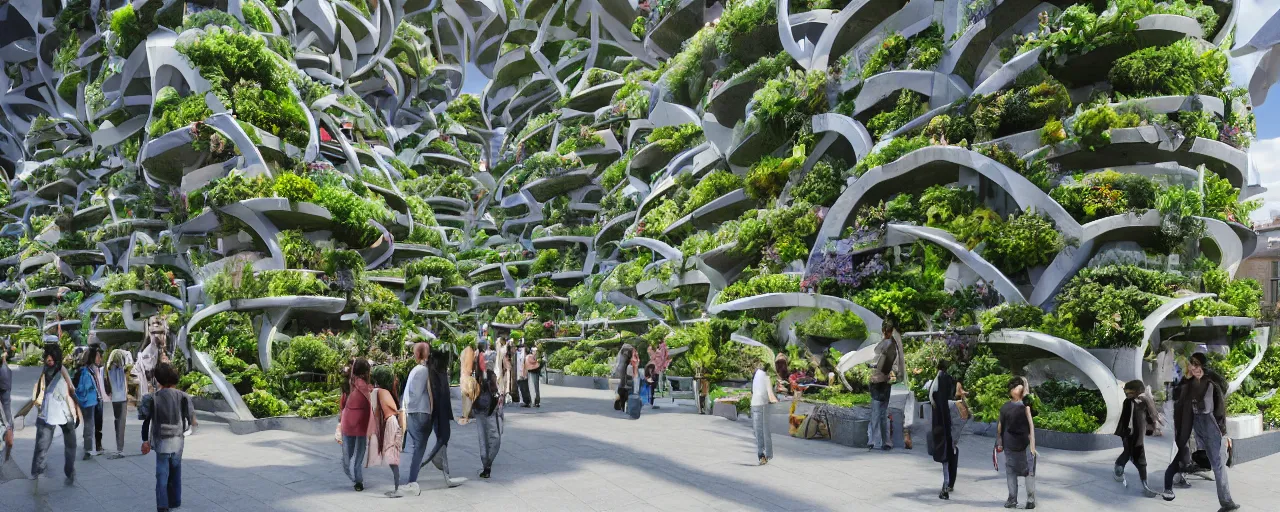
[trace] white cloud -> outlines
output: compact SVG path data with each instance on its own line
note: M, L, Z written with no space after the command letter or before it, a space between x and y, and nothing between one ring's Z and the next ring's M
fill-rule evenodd
M1250 158L1253 169L1258 178L1258 184L1269 190L1264 193L1254 197L1264 199L1264 206L1252 215L1255 222L1264 222L1280 215L1280 138L1262 139L1253 142L1250 151Z

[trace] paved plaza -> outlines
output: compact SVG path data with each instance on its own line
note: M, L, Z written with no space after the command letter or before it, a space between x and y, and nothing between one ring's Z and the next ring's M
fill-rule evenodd
M454 476L470 479L458 488L446 489L438 471L423 470L423 496L388 499L381 494L392 487L387 467L366 470L366 491L355 493L339 468L339 448L330 435L313 436L274 431L240 436L206 418L196 436L189 438L183 462L183 511L302 511L497 511L716 510L922 510L937 507L949 510L998 509L1005 498L1005 479L990 466L992 439L967 435L960 440L963 458L958 485L949 502L936 500L941 470L925 453L920 439L916 449L871 453L826 442L774 436L776 459L763 467L756 466L750 422L696 415L690 407L671 406L651 410L635 422L614 411L608 391L543 386L544 401L542 409L508 408L506 432L491 480L479 480L476 426L454 426L449 452ZM28 479L0 483L0 511L154 511L154 456L139 456L139 422L130 419L126 458L112 461L102 457L77 464L78 480L73 487L64 487L61 476L61 440L55 440L49 459L50 473L34 496ZM1110 470L1117 451L1082 453L1042 450L1038 481L1038 510L1088 511L1097 510L1207 511L1217 509L1212 483L1197 480L1172 503L1141 497L1132 467L1127 491L1111 479ZM1248 511L1271 510L1280 499L1280 455L1233 467L1229 475L1236 500ZM15 461L28 472L35 434L32 426L18 433ZM1147 447L1154 480L1168 461L1168 442L1153 437ZM25 403L30 389L30 369L20 369L15 384L15 404ZM114 439L108 421L103 438Z

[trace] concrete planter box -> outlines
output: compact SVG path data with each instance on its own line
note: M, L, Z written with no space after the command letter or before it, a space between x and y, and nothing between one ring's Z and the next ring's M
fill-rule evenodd
M338 420L337 415L325 417L313 418L305 418L293 416L256 419L250 421L230 420L228 424L231 431L239 435L249 434L269 430L280 430L310 435L332 435L336 428Z
M871 412L869 405L850 408L835 408L834 414L830 414L826 419L831 441L847 446L862 448L869 446L868 428L870 424ZM890 436L891 442L896 449L905 447L903 426L904 414L903 409L890 406L889 410Z
M1069 451L1095 451L1112 449L1121 447L1121 437L1109 434L1058 432L1037 428L1035 432L1037 447L1044 447ZM997 430L995 423L984 423L970 422L971 433L994 438Z
M712 410L712 415L722 417L734 421L738 419L739 415L734 401L722 401L718 400L713 403Z
M602 377L563 375L561 386L605 390L609 389L609 379Z
M225 400L219 398L217 399L192 396L192 404L197 411L213 413L234 413L233 409L227 404Z
M553 385L560 386L564 385L564 380L565 376L562 370L554 370L548 369L546 373L546 383L549 385Z
M1263 418L1261 414L1248 415L1230 416L1226 419L1226 435L1234 440L1249 438L1259 436L1263 434Z
M1280 452L1280 430L1271 430L1251 437L1240 439L1233 439L1234 463L1236 465L1272 455ZM1227 429L1230 430L1230 424Z

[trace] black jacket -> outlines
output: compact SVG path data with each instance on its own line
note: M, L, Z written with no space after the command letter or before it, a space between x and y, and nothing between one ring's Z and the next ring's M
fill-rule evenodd
M1123 403L1121 416L1116 428L1115 435L1131 440L1134 445L1140 446L1144 444L1144 439L1151 423L1148 417L1148 409L1142 397L1126 398Z
M1174 421L1176 446L1182 447L1187 446L1192 432L1192 425L1194 414L1192 403L1197 397L1190 396L1193 378L1184 378L1174 387L1172 397L1175 401ZM1215 372L1206 369L1204 378L1210 381L1209 392L1211 392L1214 405L1213 415L1222 433L1226 433L1226 398L1227 382Z

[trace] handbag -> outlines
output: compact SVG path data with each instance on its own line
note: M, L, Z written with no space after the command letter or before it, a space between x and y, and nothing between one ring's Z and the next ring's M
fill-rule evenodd
M956 407L958 415L960 419L966 421L971 418L971 412L966 400L962 399L956 402Z

